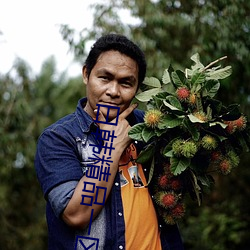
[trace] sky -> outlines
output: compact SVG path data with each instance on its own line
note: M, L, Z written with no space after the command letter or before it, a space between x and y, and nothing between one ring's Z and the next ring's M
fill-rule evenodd
M69 47L67 42L63 41L59 31L59 24L67 24L71 27L79 31L86 27L90 28L92 25L92 15L93 11L88 6L95 1L91 0L24 0L2 0L0 3L0 31L3 33L0 36L0 74L4 74L10 70L16 57L23 59L28 63L35 74L40 72L42 64L49 56L54 55L56 59L58 73L66 70L69 76L81 75L81 65L73 62L73 53L69 51Z

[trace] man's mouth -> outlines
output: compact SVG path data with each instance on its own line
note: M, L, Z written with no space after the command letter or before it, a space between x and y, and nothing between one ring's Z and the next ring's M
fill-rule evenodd
M116 106L116 107L120 105L121 104L110 102L102 102L98 104L102 105L115 106Z

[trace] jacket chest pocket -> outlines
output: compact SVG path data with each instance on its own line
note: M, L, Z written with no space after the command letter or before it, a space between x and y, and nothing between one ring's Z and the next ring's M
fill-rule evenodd
M89 167L87 165L91 164L95 164L94 163L93 159L89 159L92 157L93 158L94 151L93 153L94 146L92 145L98 145L96 141L92 138L87 135L84 134L82 138L82 140L80 137L76 137L77 150L78 154L78 158L81 164L83 173L84 175Z

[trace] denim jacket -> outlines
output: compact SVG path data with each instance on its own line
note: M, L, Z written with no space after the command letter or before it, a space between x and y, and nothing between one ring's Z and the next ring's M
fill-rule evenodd
M88 100L84 98L79 101L75 112L59 120L44 130L39 138L37 146L37 151L35 159L35 165L37 176L43 191L45 199L47 200L46 213L48 228L48 249L61 249L86 249L77 240L84 236L85 242L91 242L91 238L98 239L99 249L111 250L116 249L125 249L125 227L121 195L119 174L116 175L111 192L101 213L95 219L92 223L90 235L86 229L78 230L71 228L60 218L63 211L72 196L75 187L86 171L86 167L89 162L88 158L91 154L90 149L90 144L97 144L96 139L92 133L97 127L93 120L83 109L84 104ZM162 248L164 250L181 250L184 249L177 225L173 226L160 224ZM131 126L143 121L144 112L137 109L127 118ZM139 152L143 144L135 142L138 152ZM147 169L145 168L145 176L147 176Z

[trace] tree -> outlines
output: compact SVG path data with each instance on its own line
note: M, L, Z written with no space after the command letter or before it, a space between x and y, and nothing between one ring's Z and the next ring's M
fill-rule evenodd
M45 201L42 195L41 189L37 180L34 168L34 159L36 148L36 143L39 136L43 129L62 116L74 111L77 101L84 93L81 77L70 79L65 78L65 74L58 74L56 71L56 64L53 57L45 61L40 72L37 76L33 76L32 70L23 60L17 59L9 73L0 76L0 136L1 140L0 153L0 197L1 201L0 208L0 244L2 248L7 250L24 249L28 250L39 249L47 249L47 228L45 218Z

